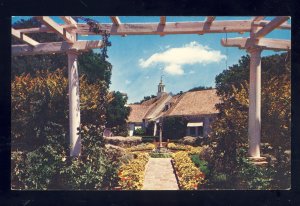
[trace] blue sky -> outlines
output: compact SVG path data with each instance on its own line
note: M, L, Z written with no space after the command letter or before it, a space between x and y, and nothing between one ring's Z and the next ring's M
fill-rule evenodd
M197 86L215 86L215 76L222 72L226 66L226 57L229 66L237 63L241 56L246 55L246 51L228 47L226 53L226 48L221 45L221 38L225 38L225 34L209 34L199 35L189 34L187 35L166 35L162 37L155 35L135 35L123 37L119 36L111 36L110 39L112 46L108 48L108 60L113 66L111 84L110 89L127 93L129 98L127 103L132 103L141 100L145 96L156 94L160 76L164 75L163 80L165 84L165 88L167 92L177 93L180 91L186 91ZM124 17L120 16L121 23L150 22L158 22L160 17L137 17L131 16ZM291 39L291 34L290 30L275 30L266 36L266 38L287 39ZM205 17L167 17L167 22L194 21L203 21ZM222 20L246 20L252 17L217 17L215 21ZM108 17L89 17L103 23L112 23ZM248 37L249 33L240 34L236 33L228 33L228 38L239 37ZM96 36L79 36L79 40L90 40L99 39L102 37ZM267 51L263 51L261 56L268 56L279 52ZM26 19L30 16L12 17L12 22L22 19ZM64 23L61 19L57 17L52 18L58 23ZM274 17L267 17L266 20L270 20Z

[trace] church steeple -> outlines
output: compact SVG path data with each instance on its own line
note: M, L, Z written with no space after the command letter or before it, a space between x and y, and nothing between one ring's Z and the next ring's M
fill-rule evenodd
M158 89L157 96L159 97L163 94L161 93L165 93L164 88L165 88L165 84L164 86L162 79L163 75L161 75L160 83L158 85Z

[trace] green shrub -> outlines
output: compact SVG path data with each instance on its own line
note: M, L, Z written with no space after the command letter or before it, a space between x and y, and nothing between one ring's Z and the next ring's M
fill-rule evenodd
M159 138L155 136L142 136L142 142L145 143L150 142L148 143L153 143L155 139Z
M115 136L111 137L105 137L105 143L114 145L124 147L130 147L135 146L141 143L141 137L136 136L126 137L118 136Z
M182 117L168 117L163 119L163 137L167 139L179 139L185 136L186 134L187 122L188 122L186 118Z
M136 128L138 129L134 130L134 135L140 136L145 135L146 132L145 129L141 128Z
M243 157L239 157L241 158L238 158L238 162L237 175L240 189L271 189L271 182L273 178L274 172L274 171L271 167L265 166L257 166L250 162L247 158Z
M155 158L172 158L172 154L168 153L156 152L151 152L150 155L150 157Z
M210 171L208 167L208 162L204 160L202 160L198 157L200 156L196 154L197 155L191 155L191 159L193 162L200 170L201 171L207 176L209 175Z
M102 130L94 126L88 126L80 131L82 140L82 154L78 157L69 157L68 144L63 142L66 138L61 131L61 135L46 134L46 144L32 151L26 153L22 152L12 152L12 188L17 189L39 189L43 190L50 189L87 189L89 190L110 189L116 186L118 181L117 172L120 162L118 161L120 155L114 151L105 149L103 145L102 137L101 136ZM53 131L54 130L63 129L56 125L52 125ZM50 127L48 131L52 130Z

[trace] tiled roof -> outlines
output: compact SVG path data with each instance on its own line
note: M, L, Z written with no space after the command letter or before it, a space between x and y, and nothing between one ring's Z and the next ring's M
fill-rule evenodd
M211 114L218 113L217 109L215 108L215 104L220 103L220 100L216 93L216 89L212 89L210 90L195 91L187 92L185 93L180 96L174 101L174 105L171 105L171 108L165 114L165 116L176 116L181 115L185 116L192 115L196 115Z
M128 106L132 109L131 110L130 114L127 121L128 122L143 122L143 119L145 115L148 111L149 110L149 106L142 105L138 104L132 104Z
M128 119L128 122L141 122L145 119L155 119L161 116L189 116L211 114L215 114L219 112L215 109L215 104L219 103L220 100L216 93L216 89L212 89L210 90L194 91L188 92L178 95L172 97L167 94L163 94L160 98L156 97L146 101L141 104L135 104L129 105L131 108L131 112ZM170 108L166 111L161 111L164 109L164 105L168 102L170 103Z

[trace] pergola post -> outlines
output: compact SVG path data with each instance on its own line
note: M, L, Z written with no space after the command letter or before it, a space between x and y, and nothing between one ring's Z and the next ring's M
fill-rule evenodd
M159 148L162 148L162 122L158 123L160 124L159 139Z
M78 133L78 129L80 126L80 104L79 85L78 70L77 66L78 52L75 50L70 50L67 52L68 60L68 75L69 97L69 121L70 127L69 125L70 131L70 156L79 156L81 151L81 139L79 134Z
M250 79L249 102L249 110L248 129L249 153L250 157L256 158L260 158L260 151L261 129L261 53L262 49L256 47L247 50L250 54Z

